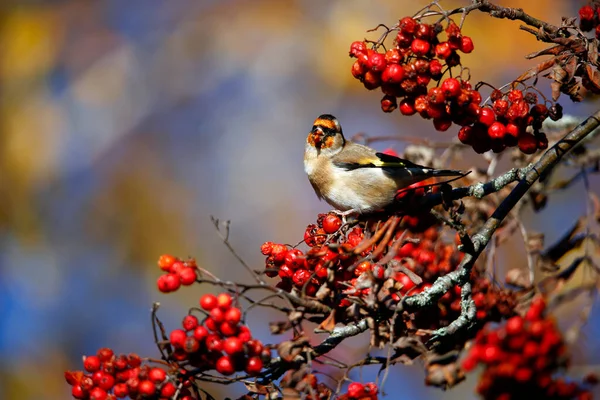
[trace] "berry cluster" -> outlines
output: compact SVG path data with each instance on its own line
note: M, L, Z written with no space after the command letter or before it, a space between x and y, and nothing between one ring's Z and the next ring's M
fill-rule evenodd
M391 112L398 108L403 115L419 114L423 118L432 119L435 129L446 132L454 123L462 127L458 136L463 143L472 146L479 154L490 150L501 152L507 147L518 146L521 151L528 154L547 147L547 139L540 130L542 122L548 117L556 120L561 117L561 109L558 104L548 107L544 104L537 104L537 94L512 88L505 93L497 89L492 92L488 106L482 104L482 94L478 91L479 85L474 88L468 80L444 76L448 71L461 64L459 52L470 53L474 48L471 38L462 34L459 26L450 20L444 31L441 24L420 23L412 17L405 17L388 32L398 31L393 47L384 53L377 52L382 43L376 43L373 49L369 49L366 42L352 42L349 55L357 59L352 67L352 75L361 81L367 89L372 90L380 87L385 96L380 100L383 112ZM446 40L440 40L440 34L445 31ZM430 87L431 82L437 83Z
M517 301L515 294L512 292L501 288L494 284L487 278L480 276L474 274L472 280L473 300L476 307L476 315L477 323L482 324L486 322L497 322L514 315L514 311ZM455 286L454 288L443 295L438 302L438 306L435 308L426 312L417 312L414 319L408 326L412 328L431 329L436 329L442 326L446 326L459 317L461 310L461 290L459 286ZM425 288L431 286L432 280L420 285ZM418 289L415 293L419 293Z
M542 298L537 298L532 303L525 316L514 316L506 321L504 326L495 330L483 330L478 333L474 344L462 365L465 370L470 371L479 363L484 364L485 368L477 388L478 392L486 399L539 398L568 399L590 399L591 394L573 382L568 383L562 379L553 377L558 368L566 366L568 361L565 344L553 320L544 317L545 303Z
M386 310L388 301L399 302L403 297L417 294L431 287L437 278L455 270L465 255L457 250L458 236L453 243L445 238L445 230L436 220L418 216L403 216L399 223L383 236L390 238L387 243L373 242L372 238L378 235L377 230L380 225L376 220L368 220L352 226L342 224L341 219L334 213L319 215L316 223L307 226L303 239L311 248L306 251L271 242L264 243L260 249L266 257L265 275L279 278L278 288L301 295L313 296L330 306L344 309L350 306L355 299L365 299L373 294ZM473 290L478 322L497 321L514 315L516 300L514 293L497 287L474 270L473 275ZM425 312L416 312L406 326L410 329L435 329L446 326L461 314L461 289L457 286L441 297L437 307ZM345 319L341 311L337 316L340 321ZM327 294L318 296L317 292ZM423 188L415 187L417 191Z
M72 386L71 393L74 398L82 400L111 400L128 397L132 399L170 399L176 392L176 386L164 369L142 365L142 361L137 354L117 355L110 348L103 348L98 350L97 354L84 357L83 361L84 371L69 371L65 372L66 381ZM181 395L182 399L186 396Z
M336 214L319 214L317 224L312 224L307 227L304 237L306 243L313 247L305 254L300 249L290 248L286 245L267 242L261 246L261 252L267 256L265 274L270 277L278 276L281 280L276 286L287 291L298 290L309 296L314 296L321 285L330 282L334 287L340 282L348 281L352 276L352 272L347 270L358 260L358 255L353 254L354 249L362 240L364 236L362 227L356 227L345 234L337 233L343 223ZM339 239L340 246L335 249L324 244L333 235Z
M365 384L358 382L353 382L348 385L347 392L339 397L340 400L378 400L378 388L376 384L371 382Z
M490 97L491 105L480 107L475 124L464 126L459 130L458 137L462 143L472 146L476 152L481 153L491 150L497 153L502 151L507 147L517 146L524 154L532 154L538 150L545 150L548 146L548 141L545 134L540 130L545 119L549 117L554 120L562 118L562 109L558 103L549 108L544 104L537 104L538 96L532 92L525 93L518 89L512 89L506 94L497 89L492 92Z
M174 349L170 355L173 360L180 363L184 361L201 371L215 369L223 375L231 375L237 371L244 371L250 375L258 375L263 367L263 359L270 360L270 350L263 345L260 340L253 339L249 328L241 323L242 314L239 308L233 306L233 298L228 294L222 293L217 296L210 294L203 295L200 300L200 307L208 313L202 324L195 315L186 315L182 322L183 329L176 329L170 332L169 341Z
M194 283L197 278L197 267L195 259L189 259L185 261L168 254L164 254L159 257L158 264L160 269L166 272L158 278L157 285L160 292L167 293L175 291L182 285L188 286Z
M597 4L588 5L582 6L579 10L580 25L580 29L585 32L593 30L597 39L600 39L600 6Z

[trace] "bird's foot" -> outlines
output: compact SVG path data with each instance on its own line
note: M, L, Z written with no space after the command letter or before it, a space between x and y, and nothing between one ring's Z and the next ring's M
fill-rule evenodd
M354 215L354 214L358 215L359 213L359 211L354 209L349 209L351 210L341 211L337 210L333 210L331 211L341 217L343 225L344 224L345 225L347 221L346 222L346 218L350 215Z

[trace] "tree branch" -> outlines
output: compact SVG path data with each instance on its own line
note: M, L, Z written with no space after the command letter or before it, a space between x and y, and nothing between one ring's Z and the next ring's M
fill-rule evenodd
M553 169L564 156L584 138L600 125L600 109L580 124L551 148L546 151L533 167L529 169L525 175L506 198L502 202L480 230L472 237L473 247L471 252L467 253L456 270L437 279L430 288L419 294L404 298L402 304L404 310L413 310L431 307L449 290L455 285L463 287L468 283L471 270L475 262L490 240L492 236L509 213L535 182ZM463 303L460 317L449 326L437 330L434 334L432 340L440 339L470 326L474 318L473 308L470 302L470 288L465 292L461 292Z

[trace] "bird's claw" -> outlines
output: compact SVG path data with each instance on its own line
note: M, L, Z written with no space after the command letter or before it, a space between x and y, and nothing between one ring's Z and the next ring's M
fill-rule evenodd
M349 209L351 210L342 211L336 210L332 210L332 212L338 215L342 220L342 222L345 226L346 222L347 224L346 217L353 214L359 214L359 212L358 211L354 209Z

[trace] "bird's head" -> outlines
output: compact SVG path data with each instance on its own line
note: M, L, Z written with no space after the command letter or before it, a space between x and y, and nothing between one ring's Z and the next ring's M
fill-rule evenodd
M345 143L345 139L343 135L341 126L336 118L329 114L323 114L316 119L310 132L307 138L307 145L316 149L318 153L334 154L341 150Z

